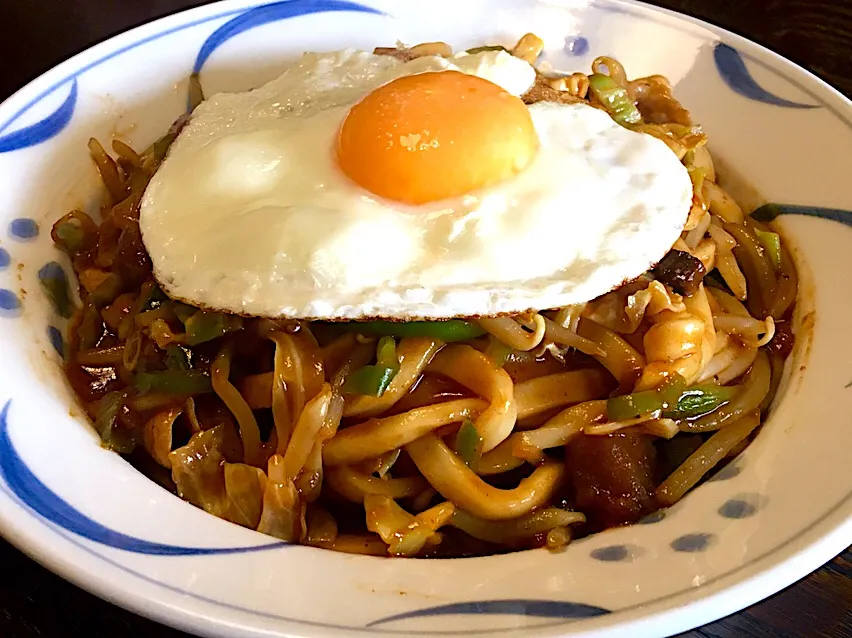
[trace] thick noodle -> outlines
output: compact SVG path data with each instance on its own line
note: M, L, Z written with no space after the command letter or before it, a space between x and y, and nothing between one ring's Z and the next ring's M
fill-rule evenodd
M491 404L473 421L476 429L483 441L483 451L490 451L509 436L517 419L517 411L512 380L504 370L496 368L486 356L468 345L455 344L446 347L437 354L427 369L431 372L443 375L464 386L488 400Z
M407 445L406 450L422 474L438 492L467 512L488 520L507 520L526 514L549 501L557 489L564 475L564 467L561 463L549 461L541 465L528 477L522 480L517 488L505 490L498 489L484 482L438 437L429 434Z

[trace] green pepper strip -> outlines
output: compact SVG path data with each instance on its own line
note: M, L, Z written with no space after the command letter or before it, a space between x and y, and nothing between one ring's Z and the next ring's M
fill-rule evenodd
M198 310L198 309L180 302L174 302L173 309L175 314L181 322L185 324Z
M114 272L110 272L100 284L91 292L90 297L91 301L96 307L100 308L109 304L120 294L122 287L122 282L120 277Z
M466 50L466 53L471 54L476 54L484 52L495 51L501 51L508 52L507 48L501 45L486 45L472 48Z
M755 232L759 241L768 254L773 265L776 270L780 269L781 265L781 242L779 234L772 232L763 231L756 228Z
M504 367L512 353L512 349L495 337L491 336L485 352L486 357L491 361L495 368L499 369Z
M168 370L179 371L184 372L189 370L189 362L186 354L180 346L174 345L167 346L165 360Z
M698 417L710 413L722 405L729 402L737 392L737 388L707 384L703 384L686 389L679 398L674 408L663 411L663 417L678 419Z
M665 410L674 408L683 392L686 384L684 378L676 374L670 377L666 383L661 384L658 388L610 398L607 403L607 413L610 421L624 421L638 418L649 414L660 413Z
M122 392L112 392L107 394L100 400L94 425L101 439L103 446L118 453L131 453L138 443L138 432L117 426L117 415L122 403L123 397Z
M198 311L185 321L186 343L191 346L210 341L231 332L242 328L242 319L238 316L212 312Z
M155 392L167 394L188 395L207 393L212 391L212 386L210 378L199 371L189 370L185 371L175 370L153 372L137 372L135 385L140 395L150 392Z
M377 321L367 322L354 322L345 324L347 330L358 332L365 335L379 336L406 337L430 337L446 342L466 341L482 335L486 332L476 323L457 319L442 321L422 321L400 322Z
M367 365L350 374L344 386L344 393L380 397L389 386L396 372L389 368L373 365Z
M351 374L344 385L344 392L354 394L379 397L385 392L400 369L394 338L386 336L380 339L377 346L377 364L364 366Z
M55 223L51 232L52 238L56 244L72 255L94 247L98 242L98 228L88 215L84 212L75 210L67 214Z
M691 166L687 169L691 180L693 184L693 190L694 196L699 202L704 203L703 191L703 187L707 172L704 168Z
M709 413L731 400L738 390L733 387L728 387L711 384L704 384L686 388L682 377L675 375L670 381L656 389L610 398L607 403L608 418L612 421L623 421L651 414L658 414L666 418L681 419L698 417Z
M601 74L591 74L589 78L590 88L593 94L607 110L615 121L624 126L642 123L642 117L638 109L630 97L626 88L620 86L609 76Z
M457 454L464 462L467 466L475 471L481 457L482 453L483 440L473 423L470 419L466 419L462 424L457 434L455 442L455 449Z

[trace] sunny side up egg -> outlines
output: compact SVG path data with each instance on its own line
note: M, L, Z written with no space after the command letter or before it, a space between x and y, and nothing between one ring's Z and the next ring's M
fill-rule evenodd
M214 95L196 109L149 185L141 204L140 225L157 279L170 296L201 307L257 316L313 319L434 318L495 315L586 302L643 273L665 255L682 231L693 197L688 173L663 141L620 127L603 111L584 104L539 103L527 107L518 97L532 85L536 75L531 65L500 50L452 58L424 57L405 63L388 56L349 50L303 56L277 79L252 92Z

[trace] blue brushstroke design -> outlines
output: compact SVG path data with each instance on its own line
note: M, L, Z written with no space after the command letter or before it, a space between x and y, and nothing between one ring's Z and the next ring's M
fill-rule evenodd
M11 261L10 254L4 248L0 247L0 269L4 269L8 267Z
M570 36L565 39L563 49L568 54L577 57L583 56L588 52L590 47L588 39L583 36L576 35L574 36Z
M845 224L852 227L852 211L848 210L820 207L771 203L763 205L751 213L751 216L758 221L767 222L771 221L781 215L787 214L808 216L821 218Z
M632 558L630 548L625 545L614 545L596 549L591 552L590 555L593 559L604 562L615 562L628 561Z
M73 78L69 95L55 112L38 122L0 137L0 153L8 152L30 147L48 140L60 133L69 124L74 112L78 95L78 86L76 78Z
M707 482L719 482L729 480L739 475L742 470L740 466L730 463L709 478Z
M0 316L8 316L6 317L18 316L18 312L21 307L21 302L17 295L12 291L4 288L0 288Z
M16 218L11 221L9 227L9 234L13 239L26 241L37 237L39 233L39 227L37 222L30 218Z
M718 71L725 82L733 91L742 96L752 100L780 107L799 109L809 109L820 108L819 105L797 103L775 95L760 86L752 76L745 63L741 54L734 48L727 44L719 42L714 49L714 60Z
M64 359L64 340L61 331L54 326L48 326L47 331L47 335L51 344L60 357Z
M717 511L719 515L728 519L743 519L753 516L759 510L759 504L741 498L727 500Z
M315 13L332 12L356 12L383 15L382 11L344 0L284 0L250 9L225 23L213 32L203 44L197 56L193 69L193 73L199 73L207 60L217 48L230 39L250 29L273 22Z
M687 534L677 538L670 543L670 547L676 552L691 553L704 552L714 540L714 535L709 533L694 533Z
M432 607L399 614L371 622L366 627L373 627L401 620L437 616L468 614L507 615L519 615L531 617L566 619L579 619L600 616L612 613L608 610L600 607L578 603L559 601L516 599L476 601L461 603L455 603Z
M63 529L93 542L117 549L140 554L163 556L191 556L247 553L282 548L288 543L278 542L249 547L217 548L188 547L165 544L134 537L109 529L78 511L44 484L29 468L15 449L8 432L8 415L11 403L9 399L0 413L0 476L17 499L43 518Z

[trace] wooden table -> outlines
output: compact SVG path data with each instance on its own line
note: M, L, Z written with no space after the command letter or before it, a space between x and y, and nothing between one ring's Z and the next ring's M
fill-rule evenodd
M5 60L0 74L0 100L60 61L102 39L143 22L205 2L183 0L0 0L0 59ZM819 1L811 0L657 0L654 4L691 14L757 41L815 72L847 95L852 97L852 0ZM130 614L98 599L61 580L0 540L0 638L21 638L32 636L52 638L76 635L86 627L85 636L118 638L175 638L186 635ZM852 638L852 548L815 573L773 597L738 614L682 635L691 638L806 636L816 638Z

